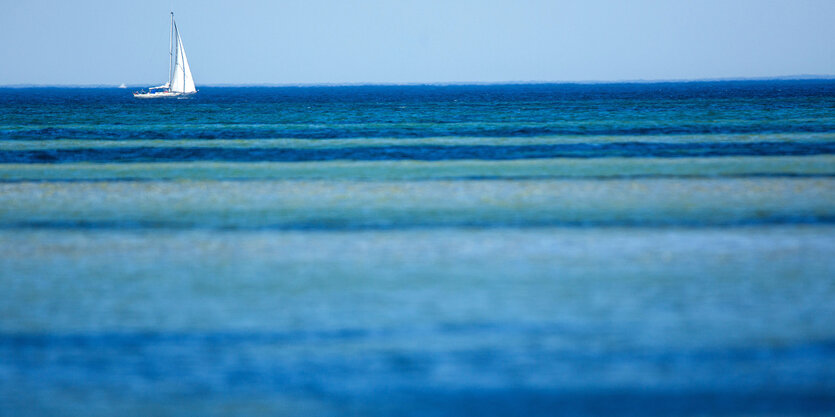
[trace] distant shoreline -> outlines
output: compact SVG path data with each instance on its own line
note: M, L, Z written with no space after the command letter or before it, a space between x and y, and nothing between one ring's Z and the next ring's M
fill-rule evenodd
M342 83L246 83L236 84L226 83L204 84L199 87L352 87L375 86L470 86L533 85L564 85L651 84L694 83L740 82L796 81L830 81L835 80L835 75L789 75L791 76L768 77L737 77L686 79L651 79L609 80L555 81L507 81L485 82L462 81L440 82L414 82L396 83L374 82ZM2 84L0 88L119 88L119 84ZM154 82L127 84L125 88L143 88L154 84Z

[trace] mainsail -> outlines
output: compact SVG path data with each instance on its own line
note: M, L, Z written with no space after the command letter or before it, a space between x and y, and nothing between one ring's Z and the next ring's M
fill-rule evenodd
M172 58L171 72L169 80L170 91L177 93L191 93L196 92L195 86L181 38L172 12L172 34L171 38L172 42L171 48Z

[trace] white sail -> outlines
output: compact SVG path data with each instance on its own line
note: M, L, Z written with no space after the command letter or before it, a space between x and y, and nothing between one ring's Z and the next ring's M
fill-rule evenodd
M176 23L173 23L173 37L175 41L173 64L170 85L170 91L178 93L191 93L196 92L195 86L181 38L177 28Z

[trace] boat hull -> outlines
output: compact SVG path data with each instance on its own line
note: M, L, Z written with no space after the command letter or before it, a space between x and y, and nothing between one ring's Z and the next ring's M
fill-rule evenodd
M152 93L135 93L132 95L136 98L144 99L153 98L169 98L185 96L190 95L195 93L186 93L164 92L156 92Z

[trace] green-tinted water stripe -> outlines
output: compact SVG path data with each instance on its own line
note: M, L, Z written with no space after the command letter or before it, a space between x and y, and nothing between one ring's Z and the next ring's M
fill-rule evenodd
M137 228L326 229L441 227L512 227L654 225L716 226L794 223L832 223L835 217L835 178L705 178L663 179L623 179L607 181L581 179L520 181L502 180L478 181L416 181L366 182L345 180L273 181L195 181L87 183L0 183L0 225L13 228L29 227L58 228Z
M31 164L0 164L0 181L53 180L111 180L126 179L149 180L188 179L340 179L366 180L435 179L477 177L507 178L536 177L600 178L611 177L668 176L712 177L767 175L806 176L835 176L835 155L819 155L814 156L682 158L671 159L651 158L574 159L570 158L484 161L468 160L434 161L339 161L317 162L221 162L208 161L157 163L101 163Z
M455 137L322 139L267 138L261 139L135 139L118 140L86 139L14 140L0 140L0 150L44 150L136 147L150 147L173 148L179 147L200 148L278 148L323 149L350 147L393 146L452 146L469 145L488 146L574 144L598 144L631 142L660 143L670 142L672 137L663 135L622 136L614 135L590 136L562 135L557 136L507 137ZM675 143L746 143L769 142L828 142L835 141L835 132L830 133L752 134L678 135L673 138Z

